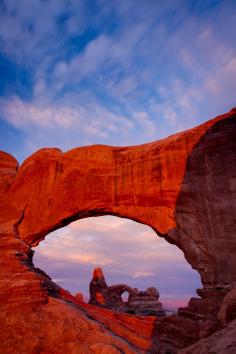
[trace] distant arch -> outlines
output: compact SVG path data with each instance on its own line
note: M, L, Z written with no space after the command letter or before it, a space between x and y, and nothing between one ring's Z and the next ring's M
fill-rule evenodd
M124 291L121 295L122 301L123 303L127 303L129 298L130 293L126 290L127 291Z

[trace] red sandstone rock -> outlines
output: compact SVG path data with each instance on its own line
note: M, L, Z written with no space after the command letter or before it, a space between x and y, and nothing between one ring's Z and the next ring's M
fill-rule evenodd
M93 304L94 305L104 305L106 304L106 300L104 297L103 291L108 288L107 287L107 286L103 272L101 268L95 268L94 270L92 279L90 283L90 298L89 303Z
M195 344L179 351L178 354L215 354L213 353L220 354L236 354L236 320L232 322L224 329L216 332L209 337L203 339L199 341Z
M92 353L113 348L124 353L160 352L161 344L181 349L199 339L200 321L216 321L215 313L230 285L236 281L235 264L236 242L236 119L236 110L228 113L190 130L153 143L130 147L110 147L101 145L79 148L63 153L58 149L42 149L26 159L19 169L16 160L6 153L0 153L0 250L0 340L2 353L54 353L56 347L56 353ZM127 217L150 226L161 236L181 249L189 263L200 273L203 284L202 300L192 301L190 308L197 310L198 317L191 319L181 315L158 321L154 325L150 320L145 323L132 316L127 320L119 315L110 315L103 309L97 310L97 321L90 319L91 313L86 304L81 304L72 296L55 284L43 273L33 267L31 247L36 245L50 232L80 218L106 214ZM192 353L206 353L209 347L220 348L219 354L232 344L235 321L231 321L226 329L201 341L201 352L194 346ZM150 334L139 339L138 334L146 326ZM210 294L214 294L217 304L208 306ZM229 345L222 344L225 337Z
M17 172L19 165L15 158L12 156L2 151L0 151L0 197L2 198L5 193L6 193L14 179Z
M91 353L103 353L101 345L105 348L116 348L118 352L132 354L136 354L138 349L130 345L125 341L114 335L101 324L95 322L88 318L83 309L70 303L49 296L47 303L37 307L32 308L28 306L23 307L23 301L20 309L15 308L13 312L0 311L1 328L0 333L0 353L25 354L34 354L38 353L49 354L63 354L68 353L72 354ZM99 343L101 348L93 347Z
M115 310L115 311L132 313L136 315L149 315L164 316L165 312L162 307L162 303L158 302L159 296L157 289L153 287L149 287L146 291L138 291L138 289L133 289L125 284L121 284L117 285L107 286L103 272L101 268L95 268L92 279L90 283L90 297L89 304L100 306ZM129 296L127 302L123 302L122 295L124 292L128 292Z
M74 296L76 300L80 302L84 302L84 297L82 293L79 292L74 295Z
M101 343L97 343L90 346L90 349L94 351L94 353L99 354L117 354L121 353L121 351L112 345Z
M196 322L190 319L175 315L158 319L156 316L134 316L122 313L118 313L104 308L85 304L86 309L90 316L92 318L101 323L101 322L115 334L125 339L130 343L145 352L158 353L163 353L164 349L171 349L171 354L176 352L176 350L190 345L198 340L199 324Z
M158 301L159 297L159 293L156 288L152 287L148 287L145 291L137 291L137 289L132 289L132 290L129 295L128 301L126 305L126 310L127 312L131 312L137 315L151 315L160 317L165 316L165 312L163 308L162 309L162 304Z
M99 145L79 148L63 153L58 149L42 149L26 159L19 169L15 179L3 201L5 207L0 216L3 222L19 223L20 239L31 245L35 245L51 231L76 219L96 215L111 214L130 218L149 225L161 235L181 248L189 262L200 272L204 284L209 285L229 283L236 277L230 270L234 264L234 258L230 253L236 249L235 240L231 240L229 255L223 252L225 239L221 236L226 233L232 237L235 226L235 134L235 117L236 113L233 111L225 115L218 117L196 128L153 143L133 147L121 148ZM219 270L223 267L215 267L213 262L230 264L223 273ZM217 246L211 240L218 239Z
M223 326L225 326L231 321L235 319L236 319L236 288L233 288L225 297L224 299L221 307L218 314L218 317Z

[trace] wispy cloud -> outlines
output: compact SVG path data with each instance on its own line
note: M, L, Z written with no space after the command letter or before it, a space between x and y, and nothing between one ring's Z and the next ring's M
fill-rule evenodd
M25 128L29 127L33 125L40 127L51 128L57 126L65 128L71 127L77 123L82 123L81 120L84 114L84 111L74 110L70 108L61 108L50 106L45 106L43 107L29 102L25 102L16 97L13 97L9 100L1 100L0 104L2 109L3 114L7 117L7 121L18 128Z
M112 144L114 134L123 135L123 139L128 143L128 138L135 127L133 120L121 115L112 113L103 106L94 101L92 97L83 103L82 97L78 96L72 97L74 104L69 105L66 101L53 104L44 103L36 100L32 102L23 101L17 97L13 97L9 99L0 99L1 112L5 116L7 121L15 127L28 132L28 136L29 142L35 142L29 152L42 146L53 145L60 145L64 137L71 137L63 142L63 149L67 149L85 144L102 143ZM48 140L49 134L51 136L50 145ZM142 129L142 121L140 125ZM36 126L37 130L33 130Z
M146 277L155 276L155 273L153 272L149 272L141 271L139 272L135 272L133 275L134 278Z
M2 51L23 65L39 65L45 58L58 56L58 50L62 49L68 37L74 33L79 34L85 29L84 17L84 2L80 1L70 0L66 2L62 0L40 1L36 0L32 0L30 4L27 0L18 1L14 0L6 1L2 0L0 6L0 35L1 39L0 43L0 47Z
M97 0L96 14L91 9L89 1L33 1L33 5L29 7L27 0L1 1L0 22L0 52L9 60L17 65L18 70L24 70L29 75L31 83L27 99L13 95L9 89L9 79L6 80L7 93L0 102L0 117L27 134L25 152L45 146L57 145L63 150L79 145L98 143L121 145L141 143L161 138L180 130L186 129L230 108L235 105L235 42L233 25L236 9L231 0L219 1L215 4L188 4L171 0L158 4L150 0L137 6L134 0L124 2ZM32 126L38 126L32 135ZM59 128L52 134L53 126ZM16 84L14 79L12 85Z

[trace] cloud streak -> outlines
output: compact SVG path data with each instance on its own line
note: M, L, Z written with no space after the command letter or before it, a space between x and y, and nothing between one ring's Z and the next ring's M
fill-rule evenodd
M170 0L162 4L151 0L136 6L134 0L129 0L122 4L116 1L97 0L96 13L92 12L90 1L33 1L33 5L29 7L27 0L11 0L1 2L0 37L0 53L28 75L32 84L27 86L27 98L16 96L14 92L16 81L12 81L12 93L8 80L3 82L3 96L0 102L0 117L26 134L25 149L19 158L26 158L26 153L42 147L56 145L64 150L80 145L99 143L119 145L137 144L160 138L195 125L234 106L236 51L232 25L236 10L231 1L219 1L215 4L191 5L187 2L176 3Z

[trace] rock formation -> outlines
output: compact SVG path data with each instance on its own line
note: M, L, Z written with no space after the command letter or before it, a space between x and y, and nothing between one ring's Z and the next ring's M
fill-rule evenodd
M149 288L145 291L139 291L135 288L133 289L127 285L123 284L107 286L103 272L101 268L95 268L94 270L92 279L90 283L90 297L89 304L100 306L114 310L120 312L125 312L130 313L136 315L147 315L151 316L151 315L160 317L165 316L165 312L160 302L158 302L159 294L156 288L152 287ZM129 294L128 301L124 302L122 299L122 295L125 291Z
M2 353L54 353L56 347L56 353L129 353L160 352L164 347L173 352L193 344L201 338L200 344L207 340L217 342L214 332L229 333L229 339L236 333L234 322L228 312L231 307L227 305L223 316L217 316L225 297L234 286L236 279L235 264L236 238L236 109L192 129L149 144L127 147L113 147L101 145L77 148L64 153L58 149L42 149L27 158L20 167L13 156L0 152L0 247L1 251L0 264L0 345ZM129 218L148 225L160 236L181 249L190 265L199 272L204 288L198 291L201 299L191 299L186 309L180 309L179 314L161 319L154 317L137 317L113 312L107 309L82 303L57 285L44 273L33 267L31 246L37 246L50 232L81 218L100 215L113 215Z
M84 297L82 293L79 292L74 295L74 296L77 301L84 302Z
M223 302L220 309L218 313L218 318L221 322L223 326L225 326L231 321L235 319L236 319L236 287L235 287L224 297Z
M159 294L156 288L154 287L150 287L143 291L138 291L138 289L132 289L132 291L129 296L128 301L126 305L126 311L137 315L148 316L156 316L161 317L165 316L165 312L163 308L161 303L157 300L159 300Z
M178 354L206 354L210 353L225 354L236 354L236 320L232 321L227 327L216 332L210 336L201 340L195 344L185 349L179 351Z
M101 268L95 268L94 270L92 279L90 283L90 298L89 303L99 306L100 305L105 305L107 301L106 300L103 293L107 288L108 287L106 282L105 279L103 272Z

